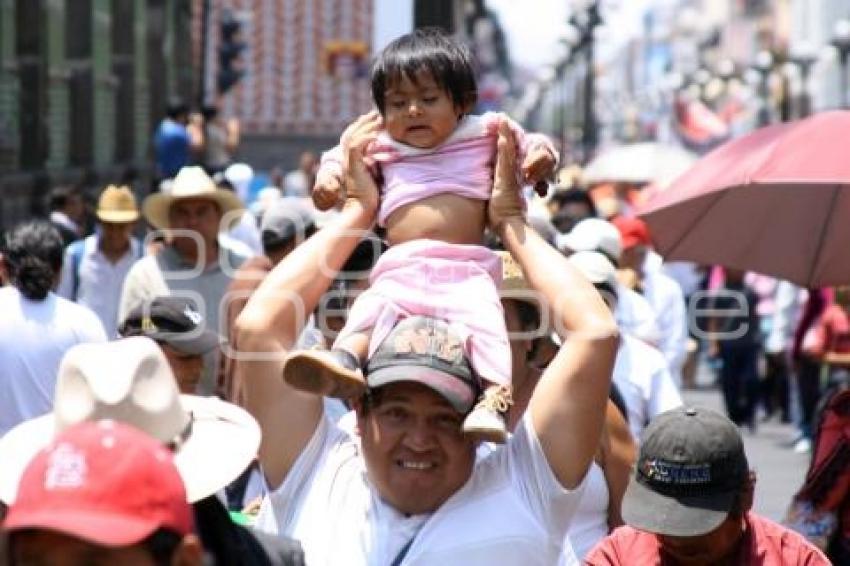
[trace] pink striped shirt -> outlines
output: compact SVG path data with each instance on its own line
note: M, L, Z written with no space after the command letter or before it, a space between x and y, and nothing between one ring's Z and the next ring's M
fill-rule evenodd
M437 147L425 149L412 147L394 140L384 131L367 149L367 160L378 168L383 175L382 198L377 222L383 227L391 213L403 206L438 194L452 193L471 199L488 200L492 186L492 167L494 162L498 128L501 120L506 120L517 139L519 154L517 163L522 163L526 155L532 150L542 146L548 149L557 161L557 154L551 141L542 134L527 133L515 122L502 113L489 112L479 116L465 116L449 138ZM342 151L340 145L322 155L321 168L339 177L342 173Z

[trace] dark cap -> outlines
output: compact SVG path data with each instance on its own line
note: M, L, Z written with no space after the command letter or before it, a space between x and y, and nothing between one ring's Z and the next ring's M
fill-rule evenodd
M209 352L220 344L220 338L218 334L206 328L204 317L196 308L193 302L184 297L161 296L145 302L131 310L118 329L122 337L139 336L146 336L158 342L163 342L185 354L198 355Z
M372 389L392 383L410 381L426 385L446 398L455 409L462 413L468 412L477 398L480 389L467 355L467 340L445 321L423 316L413 316L399 321L371 357L366 368L367 385Z
M263 244L266 248L282 245L295 237L303 239L309 236L315 229L315 220L313 212L309 206L297 198L283 198L277 201L264 212L261 222L260 231Z
M644 430L638 459L622 503L622 515L627 524L637 529L658 534L683 537L699 536L715 530L728 516L748 480L749 468L741 437L736 426L722 414L705 408L682 407L657 415Z

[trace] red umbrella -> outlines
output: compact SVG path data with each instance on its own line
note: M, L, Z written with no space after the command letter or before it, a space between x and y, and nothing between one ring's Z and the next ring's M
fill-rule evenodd
M728 142L706 155L662 192L655 195L641 208L640 215L649 225L657 249L667 260L687 260L707 264L716 264L768 274L809 287L850 284L850 111L832 111L820 113L804 120L763 128Z

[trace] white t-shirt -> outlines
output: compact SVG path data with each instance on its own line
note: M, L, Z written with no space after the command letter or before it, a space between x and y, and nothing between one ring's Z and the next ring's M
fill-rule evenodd
M480 451L470 480L433 514L406 517L382 501L368 479L357 438L323 418L311 440L280 487L264 501L257 523L259 529L296 538L301 542L309 565L389 566L400 551L416 535L402 564L406 566L551 565L557 563L566 539L566 533L581 496L581 488L565 491L553 474L534 431L530 417L526 415L507 444L492 451Z
M576 556L581 559L603 538L609 534L608 519L610 496L603 469L594 461L589 468L581 501L568 533L569 540ZM560 564L564 566L570 563L571 557L566 555Z
M620 345L617 354L612 379L621 394L626 405L630 429L637 442L642 432L649 420L658 414L682 405L682 399L679 391L670 374L665 358L657 349L630 335L622 332Z
M0 383L0 436L21 422L52 411L57 372L61 359L69 348L79 343L94 342L105 342L107 338L102 325L96 315L90 310L51 293L42 301L27 300L14 286L0 288Z
M652 345L657 345L661 339L659 328L656 321L656 314L649 302L642 295L623 285L618 283L616 288L617 296L617 301L614 314L617 324L620 328L630 333L640 339Z
M114 340L118 335L118 309L124 281L131 267L141 255L139 240L130 238L130 249L114 264L99 249L99 235L91 235L84 240L82 254L77 267L70 247L66 249L60 282L56 291L58 295L89 308L98 316L109 338ZM77 283L76 296L74 296L75 278ZM78 274L74 274L74 269L78 267Z
M654 310L660 335L658 347L666 359L672 378L676 384L681 384L681 369L687 354L688 324L685 300L680 287L674 280L659 270L645 272L643 283L644 295Z

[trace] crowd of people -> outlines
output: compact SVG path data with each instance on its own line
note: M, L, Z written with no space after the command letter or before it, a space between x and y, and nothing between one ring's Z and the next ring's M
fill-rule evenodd
M80 192L61 186L51 193L50 219L25 221L6 232L0 251L0 499L4 510L1 559L16 564L86 564L376 564L389 566L447 564L827 564L850 556L850 443L845 436L850 394L841 385L850 350L850 292L808 291L754 275L664 263L623 193L612 202L592 189L548 183L558 168L558 152L545 136L527 132L502 113L472 114L476 99L474 64L464 45L434 30L419 30L393 41L378 57L371 76L376 110L355 120L321 161L306 151L296 170L256 193L248 190L254 171L235 161L239 127L210 106L197 116L175 101L156 133L157 189L140 202L131 186L102 187L91 220ZM792 420L791 382L799 386L801 450L813 447L813 467L791 505L788 528L752 512L755 481L741 435L755 432L760 415ZM692 385L690 360L699 353L716 361L727 414L683 404L681 390ZM695 319L692 306L700 301L715 314Z

